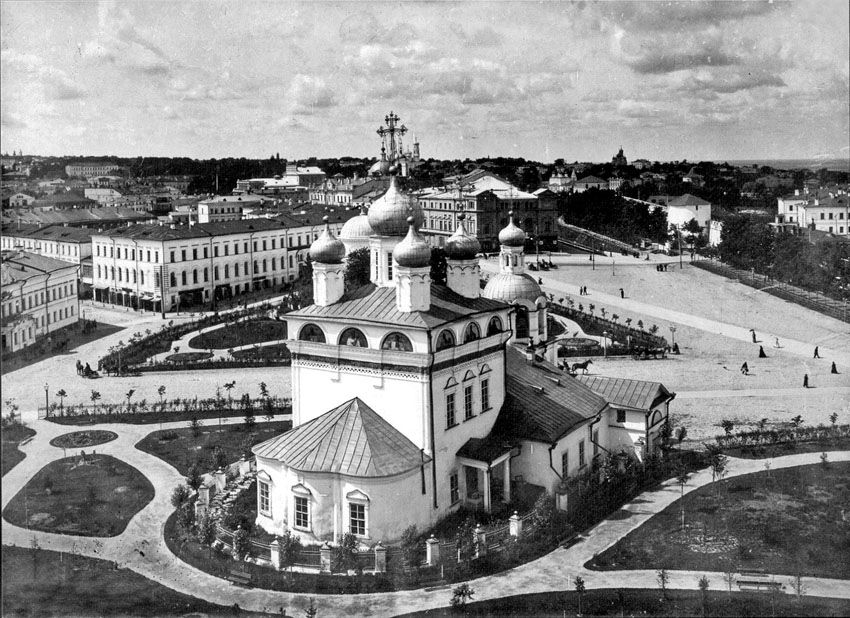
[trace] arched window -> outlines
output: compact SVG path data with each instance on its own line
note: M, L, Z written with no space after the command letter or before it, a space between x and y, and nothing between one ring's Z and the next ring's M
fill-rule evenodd
M464 338L463 343L466 343L477 340L481 338L480 329L477 323L471 322L467 327L464 333Z
M486 336L488 337L498 333L502 332L503 328L502 322L498 316L494 316L489 322L488 324Z
M208 282L209 280L209 270L208 268L204 268L203 273L204 282Z
M198 273L197 269L193 269L192 275L193 279L193 284L197 284L198 282Z
M139 271L140 282L141 286L145 284L145 280L144 271Z
M184 270L181 274L181 282L183 286L187 285L187 274Z
M176 274L172 272L171 274L170 272L170 286L172 287L176 287L177 283Z
M324 333L320 327L314 324L306 324L300 331L298 339L302 341L306 341L320 343L325 343L325 337Z
M368 347L365 335L359 330L355 328L348 328L342 332L339 338L338 344L341 345L355 347Z
M408 337L401 333L394 332L387 335L382 342L381 349L386 350L390 350L412 352L412 345Z
M455 346L456 342L454 332L448 329L445 329L439 333L436 343L436 351L438 351Z
M522 306L517 306L516 323L516 339L529 338L529 318L528 309Z

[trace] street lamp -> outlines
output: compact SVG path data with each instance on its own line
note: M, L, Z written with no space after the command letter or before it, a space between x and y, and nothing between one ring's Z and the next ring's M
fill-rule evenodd
M608 334L607 331L603 331L603 348L604 358L608 359L607 358L607 338Z
M48 383L44 383L45 399L45 416L46 418L49 414L49 387Z
M675 333L677 329L675 326L670 326L671 336L671 347L675 347Z

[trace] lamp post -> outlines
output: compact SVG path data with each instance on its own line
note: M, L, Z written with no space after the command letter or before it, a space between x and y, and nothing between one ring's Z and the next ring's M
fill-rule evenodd
M675 347L675 333L677 329L675 326L670 326L671 336L671 347Z
M45 399L45 416L46 418L49 414L49 387L48 383L44 383Z
M603 350L604 358L608 359L607 358L607 338L608 334L607 331L603 331Z

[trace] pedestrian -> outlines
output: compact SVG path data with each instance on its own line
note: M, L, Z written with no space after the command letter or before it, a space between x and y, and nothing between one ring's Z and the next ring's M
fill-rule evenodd
M624 290L625 289L621 288L619 290L621 298L622 300L624 297Z
M803 385L804 388L809 388L809 379L808 374L804 374Z
M837 368L835 362L833 361L831 365L831 369L830 373L833 374L838 374Z
M775 339L774 347L778 349L779 348L781 347L780 344L779 340L780 339L776 338Z
M814 349L814 351L813 358L820 359L818 346L817 345Z
M760 346L759 354L759 358L767 358L766 354L763 348L763 346Z
M757 343L757 339L755 331L752 329L750 329L750 330L752 337L752 341L753 343Z
M744 362L742 365L740 370L743 375L748 375L748 366L747 362Z

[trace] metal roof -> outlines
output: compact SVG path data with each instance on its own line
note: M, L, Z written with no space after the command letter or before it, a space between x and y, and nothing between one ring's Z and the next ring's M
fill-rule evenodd
M304 472L328 472L363 477L382 477L400 474L419 466L428 460L419 448L359 398L354 398L326 413L287 432L253 447L252 451L258 456L277 460L296 470Z
M396 307L396 291L394 287L378 287L370 283L345 296L338 302L328 306L312 305L292 312L287 316L299 318L324 318L386 324L423 329L433 328L440 325L469 317L473 314L500 310L505 308L505 304L500 302L483 298L466 298L454 292L444 285L431 284L431 301L428 311L401 312Z
M659 399L663 399L675 394L668 391L661 383L620 378L583 375L576 378L614 406L631 408L650 411Z
M574 427L597 416L607 405L606 401L588 387L545 361L528 362L522 353L509 345L506 351L506 400L493 432L512 438L523 438L553 443Z

